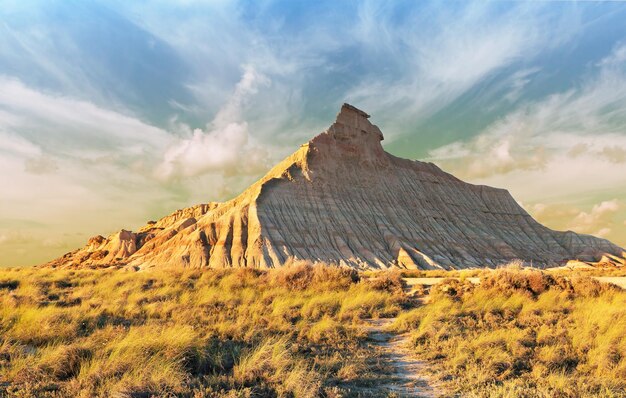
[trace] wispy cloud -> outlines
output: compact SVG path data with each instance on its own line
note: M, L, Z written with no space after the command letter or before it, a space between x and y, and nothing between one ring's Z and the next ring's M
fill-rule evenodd
M329 125L341 102L350 101L368 111L385 132L387 145L400 138L420 136L414 148L405 144L407 156L421 156L431 148L431 157L448 169L473 181L511 188L516 196L530 203L551 195L585 196L585 202L571 218L582 212L592 214L593 205L625 195L626 177L624 149L625 46L617 46L602 59L585 57L585 51L576 52L583 40L591 40L596 53L622 32L617 24L606 30L597 21L610 14L626 15L626 9L612 3L590 8L585 4L470 2L284 2L198 1L137 3L116 1L7 3L0 10L0 170L0 185L12 188L3 192L0 223L22 213L26 222L36 220L45 225L25 228L41 253L58 253L62 246L45 238L67 229L84 235L62 238L70 246L89 233L104 233L123 226L129 227L191 203L226 199L238 193L276 161ZM537 91L537 82L559 81L562 72L549 57L565 57L568 65L583 71L574 85L566 82L557 89L547 84ZM469 128L474 107L481 107L495 116ZM435 118L455 121L444 128L433 127L430 137L419 134Z
M518 100L522 94L525 87L531 82L533 75L536 75L541 69L538 67L533 67L520 70L512 74L510 78L505 81L505 84L509 86L509 90L504 98L510 102L514 102Z
M565 92L551 95L542 100L527 104L504 117L473 138L449 144L431 151L430 156L444 167L466 178L474 179L509 173L516 170L544 170L555 161L582 162L600 162L622 163L625 155L626 136L622 134L626 126L626 61L620 54L624 51L624 46L618 46L597 65L594 76L583 82L579 89L572 89ZM605 164L605 174L615 173L614 165Z
M348 98L367 107L372 113L376 112L400 120L399 125L406 123L407 119L425 118L444 108L493 73L523 59L531 59L539 53L570 39L578 23L576 13L568 11L559 18L545 11L544 6L536 3L514 4L504 12L496 12L497 4L488 2L455 3L455 7L445 7L442 3L425 5L426 10L420 9L418 15L411 14L399 23L391 18L395 10L372 6L367 2L360 9L360 19L355 30L356 35L365 35L361 41L366 46L365 50L377 51L383 46L386 50L382 56L387 66L369 76L348 92ZM534 72L536 68L527 68L513 74L514 86L511 95L517 97L528 76ZM570 28L555 32L551 28L561 18L568 18Z
M572 222L572 229L578 232L589 233L599 236L607 236L611 231L612 224L610 221L611 217L622 208L621 202L616 199L608 201L604 201L598 204L594 205L590 212L581 212L576 216Z
M170 131L148 124L129 112L125 114L68 96L38 91L13 78L0 77L0 170L0 185L11 188L3 191L0 212L0 227L16 214L21 214L25 221L35 220L44 224L33 228L25 226L23 232L33 235L29 242L16 241L14 232L3 231L4 251L10 250L14 254L3 256L8 261L16 256L29 261L42 261L70 245L79 245L86 235L112 232L116 229L141 225L147 220L194 203L229 199L267 168L268 150L248 135L248 126L241 111L259 89L271 84L267 78L248 66L230 97L205 130L193 129L187 124L172 120ZM80 233L58 241L50 238L68 231ZM26 244L38 248L26 257L23 251Z
M156 164L159 153L171 139L171 134L148 124L129 114L124 114L100 107L92 103L67 96L38 91L13 78L0 77L0 185L4 187L0 209L0 230L4 244L0 252L3 265L40 262L66 249L66 245L79 245L86 235L110 232L123 226L139 225L151 216L154 206L150 204L150 197L168 210L175 207L176 195L154 180L147 179ZM78 232L60 243L51 239L69 231ZM10 222L18 213L22 219L18 224ZM29 236L29 241L17 239L16 236Z
M618 45L605 57L591 65L587 76L578 82L577 87L533 101L527 101L489 126L476 136L448 144L430 151L431 159L453 174L477 183L509 188L517 199L536 204L528 207L530 213L549 226L559 229L567 229L609 238L621 244L626 242L626 230L618 220L626 216L623 203L613 198L626 196L626 134L626 60L623 56L625 45Z
M219 111L212 122L207 126L207 130L194 129L190 137L182 139L170 146L164 155L164 159L156 170L156 175L160 178L165 180L178 177L190 177L209 172L215 172L230 175L244 174L248 173L257 174L268 167L268 151L257 143L251 143L247 123L242 118L242 107L245 101L258 92L258 86L266 86L271 83L264 75L257 73L255 69L247 66L240 80L237 84L231 97ZM187 126L183 126L186 130L190 130Z
M137 113L159 120L159 113L164 110L169 99L184 101L189 97L184 90L185 78L189 72L173 50L155 36L137 26L109 7L109 2L51 2L34 0L28 6L19 2L4 2L0 12L0 73L12 75L34 89L58 92L111 109L131 108Z
M18 131L22 145L38 145L53 153L81 157L96 157L104 152L129 153L136 154L147 148L161 147L171 136L165 131L144 122L135 117L100 107L90 102L63 95L47 93L28 87L19 80L0 75L0 126L7 130ZM8 119L2 116L9 115ZM37 144L24 144L28 142Z
M563 203L554 203L548 204L542 203L538 203L531 205L525 205L528 211L541 222L561 230L571 230L579 233L583 233L608 238L618 238L623 235L626 230L625 225L619 221L621 213L624 209L624 202L618 199L611 199L595 203L588 207L583 207L571 204Z

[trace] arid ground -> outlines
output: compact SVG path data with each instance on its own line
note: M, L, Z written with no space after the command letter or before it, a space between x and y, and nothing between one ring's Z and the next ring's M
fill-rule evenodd
M600 271L550 271L511 269L441 273L421 271L362 273L347 269L299 264L279 270L261 271L252 269L131 271L124 269L88 270L11 269L0 271L0 396L39 397L109 396L128 397L172 396L189 397L315 397L458 396L481 397L617 397L626 395L626 293L621 288L592 278ZM603 272L617 278L620 271Z

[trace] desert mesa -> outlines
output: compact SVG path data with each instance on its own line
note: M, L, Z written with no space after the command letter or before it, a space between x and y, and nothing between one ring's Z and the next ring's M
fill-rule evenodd
M234 199L221 203L207 203L181 209L157 221L150 221L136 232L123 230L108 237L98 236L89 239L86 246L43 265L64 268L128 266L142 269L167 266L202 268L244 267L269 268L280 267L295 259L332 263L360 269L382 269L393 267L412 269L458 269L496 266L515 260L540 268L564 265L570 261L623 266L626 262L626 250L606 240L588 235L550 230L533 219L514 199L507 190L467 183L442 170L432 163L402 159L385 152L381 144L383 134L366 113L348 104L344 104L332 125L274 167L263 177Z

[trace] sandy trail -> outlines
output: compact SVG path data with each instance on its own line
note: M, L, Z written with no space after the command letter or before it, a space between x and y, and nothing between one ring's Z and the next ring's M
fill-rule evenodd
M614 284L622 288L622 289L626 289L626 277L595 277L593 278L601 282L610 283Z
M393 370L389 381L376 387L378 389L402 397L437 397L436 390L429 384L427 379L423 375L426 364L413 356L408 347L408 335L395 335L384 331L385 327L393 322L395 318L368 320L369 339L372 345L378 348L381 352L382 359L388 363Z

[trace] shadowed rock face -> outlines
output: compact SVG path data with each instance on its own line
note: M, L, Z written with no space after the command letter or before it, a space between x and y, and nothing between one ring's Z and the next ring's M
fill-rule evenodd
M468 184L443 171L433 164L402 159L386 153L381 146L383 135L377 126L370 123L369 115L345 103L336 120L329 129L314 138L276 166L265 176L233 200L223 203L204 204L180 210L156 222L151 222L135 233L124 230L107 238L93 237L85 247L46 264L61 267L123 265L146 267L178 265L188 267L277 267L294 258L343 264L363 269L395 266L426 269L445 268L491 267L517 259L542 267L561 265L568 260L624 264L625 251L606 240L570 232L557 232L542 226L520 207L506 190Z

